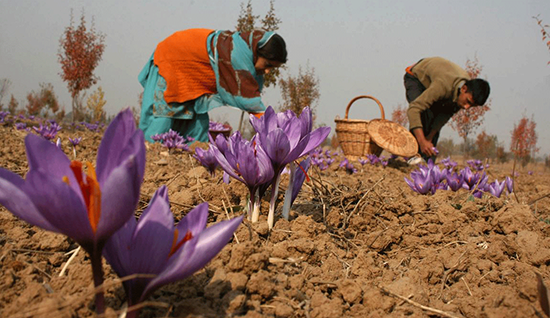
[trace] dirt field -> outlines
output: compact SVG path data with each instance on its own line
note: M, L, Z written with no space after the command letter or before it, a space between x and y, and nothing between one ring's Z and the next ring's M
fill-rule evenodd
M235 237L211 263L188 279L166 286L155 292L141 313L141 317L417 317L537 317L538 305L536 272L549 282L550 246L550 173L541 166L530 166L519 170L515 182L515 196L492 197L486 194L482 199L470 199L467 191L439 191L434 195L423 196L413 192L402 179L414 169L399 161L386 167L355 164L359 171L349 176L336 162L324 172L314 168L309 172L312 182L306 182L292 210L290 222L277 217L274 230L269 233L266 222L268 202L262 202L262 216L258 224L242 223ZM60 277L60 272L77 245L65 236L44 231L17 219L0 206L0 317L93 317L93 286L89 259L81 250ZM148 144L147 164L138 214L143 209L156 189L163 184L168 185L174 216L177 221L193 207L204 201L210 202L211 223L241 214L246 203L247 189L239 182L223 183L220 172L213 178L186 152L167 153L164 147ZM24 142L25 133L8 126L0 126L0 166L24 175L27 170ZM67 137L84 137L77 149L77 159L94 162L101 135L87 131L66 132L60 131L66 154L73 156ZM105 262L107 317L115 317L123 311L124 292L117 277ZM493 164L488 170L490 181L511 175L513 166ZM287 184L287 175L281 183L281 199ZM457 160L464 167L463 159Z

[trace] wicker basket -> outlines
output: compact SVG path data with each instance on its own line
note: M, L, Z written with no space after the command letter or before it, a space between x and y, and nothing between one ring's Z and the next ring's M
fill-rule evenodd
M365 95L361 95L352 99L347 106L344 119L339 119L338 116L335 120L336 124L336 133L338 141L344 153L344 155L350 159L356 159L360 157L364 157L368 154L380 155L383 149L373 142L368 133L368 127L369 121L363 120L348 119L348 116L351 105L357 100L365 98L374 100L379 106L381 113L381 119L385 119L385 115L383 107L379 100L371 96Z

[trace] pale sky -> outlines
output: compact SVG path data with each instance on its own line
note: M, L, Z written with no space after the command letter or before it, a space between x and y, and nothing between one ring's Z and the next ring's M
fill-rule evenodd
M550 117L550 52L541 39L540 30L533 16L537 15L550 25L550 0L466 0L458 1L436 0L351 1L341 0L275 0L275 13L282 21L279 32L286 42L289 55L287 72L295 76L299 67L312 66L320 82L320 99L317 107L318 121L334 128L335 116L344 117L346 105L357 95L372 95L382 102L389 120L392 112L399 104L407 105L402 80L405 67L424 57L441 56L464 66L466 61L477 57L483 67L482 76L491 83L491 111L487 113L484 126L476 131L476 136L483 128L489 135L496 135L509 151L511 131L523 114L537 122L539 154L550 154L550 126L547 122ZM158 43L175 31L191 28L234 29L243 0L162 0L156 1L116 0L0 0L0 79L6 78L13 82L3 102L7 103L12 93L24 106L26 94L33 90L38 91L40 83L52 83L61 104L69 112L72 100L59 75L61 69L57 59L60 37L70 22L70 10L73 9L77 25L83 9L88 22L94 17L96 30L105 34L106 50L96 72L101 81L87 92L92 93L99 85L104 89L107 111L112 115L127 106L138 106L138 96L142 89L136 78ZM375 102L355 102L350 113L350 118L367 120L381 116ZM211 119L222 121L228 119L235 129L241 112L227 106L211 112ZM282 102L279 87L265 89L264 100L265 105L277 106ZM269 9L269 0L252 0L254 13L263 17ZM458 142L458 136L447 124L441 136L454 138Z

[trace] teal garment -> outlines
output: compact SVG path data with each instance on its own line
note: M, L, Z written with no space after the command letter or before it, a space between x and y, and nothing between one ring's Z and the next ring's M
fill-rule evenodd
M232 106L248 112L257 113L264 112L266 108L262 102L259 95L263 87L263 75L256 74L254 62L254 53L257 47L261 47L270 39L274 32L258 31L243 33L218 30L210 34L207 39L207 49L211 65L214 71L216 79L216 94L204 95L194 100L181 103L173 103L167 104L164 99L164 93L166 89L166 81L159 73L159 69L154 63L154 52L140 73L138 79L144 88L139 127L144 133L146 140L153 142L151 136L164 133L171 129L176 131L184 137L191 137L196 140L204 142L208 141L209 118L207 113L211 110L224 105ZM229 82L238 83L238 90L230 92L226 88ZM244 95L249 94L251 85L256 87L257 96L252 97ZM218 67L230 59L231 69ZM248 74L249 82L243 82L243 73ZM223 44L218 43L223 40Z
M142 70L138 77L138 79L144 88L140 118L139 127L143 132L146 140L152 142L151 136L167 132L171 129L177 132L184 137L191 137L198 141L207 142L208 140L209 117L203 106L199 111L195 111L195 106L199 100L214 100L214 98L199 97L199 99L182 103L171 103L169 108L163 98L166 87L166 80L158 73L158 68L153 62L154 52L149 61ZM166 110L170 110L172 114L168 115ZM162 110L159 115L155 110Z
M219 65L220 57L220 53L225 56L230 55L232 69L237 73L244 71L249 72L255 80L261 93L264 81L263 75L256 74L254 53L257 47L262 47L276 33L269 31L255 31L249 33L247 41L243 40L243 35L239 32L233 32L218 30L208 36L207 43L212 43L212 45L207 45L207 49L212 67L215 73L216 79L217 95L219 95L224 104L230 105L241 109L245 111L256 113L264 112L266 108L261 100L261 96L253 97L246 97L234 92L230 92L226 90L221 82L222 77L239 77L238 74L221 74ZM232 45L226 46L218 45L221 36L230 36ZM261 39L255 43L254 34L262 34ZM220 52L220 50L230 50L230 52ZM199 104L199 108L205 106ZM209 105L210 109L215 105Z

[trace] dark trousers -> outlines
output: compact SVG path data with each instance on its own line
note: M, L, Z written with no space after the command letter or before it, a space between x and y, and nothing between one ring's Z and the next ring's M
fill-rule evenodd
M404 84L406 91L406 97L408 102L410 103L413 101L425 91L426 89L422 83L415 77L408 73L405 73L404 78ZM431 109L427 109L421 113L421 120L423 127L423 132L426 137L431 131L433 127L434 121L437 115ZM432 140L433 146L436 147L440 134L439 130L434 136ZM430 158L435 162L435 156L431 157L427 157L421 152L419 147L419 152L426 161Z

